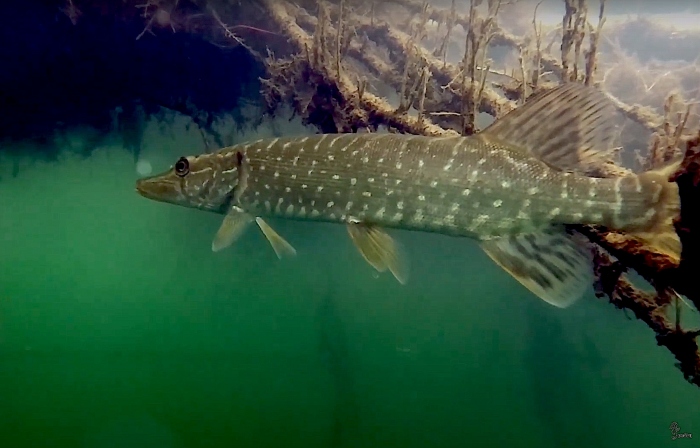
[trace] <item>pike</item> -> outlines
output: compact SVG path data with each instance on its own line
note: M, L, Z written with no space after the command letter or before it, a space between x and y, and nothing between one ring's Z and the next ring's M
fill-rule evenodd
M681 210L677 184L667 181L679 162L638 174L612 178L592 177L586 174L609 158L612 132L612 102L598 89L570 82L532 99L472 137L431 137L397 134L336 134L264 139L225 148L216 153L182 157L167 172L137 181L136 189L145 198L226 215L212 242L213 251L220 251L235 242L249 225L255 221L279 257L296 254L294 248L264 221L268 217L344 224L361 255L379 272L390 271L402 285L408 280L408 265L399 245L385 230L389 228L438 233L475 239L490 258L537 296L556 307L568 307L592 285L592 256L566 227L577 224L599 225L635 236L661 251L678 256L681 246L671 221Z

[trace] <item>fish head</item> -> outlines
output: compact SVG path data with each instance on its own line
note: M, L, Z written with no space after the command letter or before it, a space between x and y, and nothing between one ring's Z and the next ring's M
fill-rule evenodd
M187 207L219 212L223 210L230 200L230 196L238 182L238 169L235 165L231 166L224 166L225 160L215 154L205 154L200 156L180 157L169 170L152 176L140 179L136 183L136 190L142 197L157 201Z

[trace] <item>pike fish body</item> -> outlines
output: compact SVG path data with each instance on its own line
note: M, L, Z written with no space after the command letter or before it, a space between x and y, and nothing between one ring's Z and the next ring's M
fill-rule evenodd
M225 148L216 153L181 158L170 171L138 182L137 191L151 199L225 214L224 221L214 240L212 249L219 250L234 242L251 222L256 221L280 257L296 251L264 221L265 217L344 223L361 254L378 271L390 270L402 284L407 280L408 271L399 246L383 229L396 228L467 237L479 240L487 255L530 290L548 303L564 308L581 296L591 283L590 254L565 231L565 224L592 224L629 232L670 251L679 251L670 222L679 207L677 189L667 179L672 167L645 173L609 179L590 177L584 173L606 159L611 134L609 115L610 103L598 90L571 83L536 98L496 122L480 134L469 137L430 137L395 134L333 134L265 139Z

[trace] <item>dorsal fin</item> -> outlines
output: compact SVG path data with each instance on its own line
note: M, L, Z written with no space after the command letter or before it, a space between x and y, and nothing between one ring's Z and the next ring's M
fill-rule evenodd
M515 148L521 148L553 168L558 170L584 172L610 159L614 124L613 120L614 106L604 93L596 88L576 83L567 83L532 98L523 105L499 119L479 134L486 140L507 143Z

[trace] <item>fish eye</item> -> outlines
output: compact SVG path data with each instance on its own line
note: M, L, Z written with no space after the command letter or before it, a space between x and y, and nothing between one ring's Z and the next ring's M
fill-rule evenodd
M186 157L181 157L176 163L174 167L175 172L179 177L183 177L187 175L190 171L189 162Z

